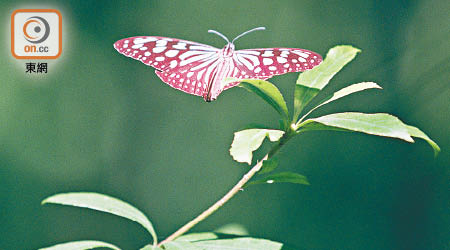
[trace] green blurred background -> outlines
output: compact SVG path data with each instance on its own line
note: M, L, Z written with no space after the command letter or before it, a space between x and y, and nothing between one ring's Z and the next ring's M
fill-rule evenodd
M348 97L315 113L317 115L341 111L388 112L398 116L405 122L419 127L440 145L443 151L435 160L431 149L422 139L414 144L392 139L337 132L311 132L290 142L280 153L280 171L292 170L308 176L312 186L286 184L254 186L244 191L192 231L208 231L228 223L240 223L254 236L280 241L302 249L450 249L450 208L449 100L450 2L446 0L389 1L309 1L305 0L253 1L162 1L2 1L0 12L3 19L0 82L0 249L33 249L71 240L94 239L111 242L125 249L137 249L150 241L149 235L138 225L121 218L83 209L39 204L41 200L52 194L73 191L94 191L114 196L129 202L148 214L161 237L166 236L201 212L221 196L249 169L247 165L234 163L228 152L234 132L252 121L277 127L277 114L258 97L240 88L224 91L216 102L206 103L202 99L174 90L159 80L152 68L117 53L112 46L115 41L129 36L156 35L186 39L220 47L225 45L220 37L206 33L208 29L216 29L231 38L252 27L265 26L268 30L251 34L237 41L236 48L282 47L306 48L324 54L337 44L350 44L362 49L362 53L334 79L321 96L353 83L370 80L379 83L385 90L372 90ZM63 13L64 46L62 56L49 64L49 73L41 76L25 74L25 60L15 60L10 53L10 15L17 8L57 8ZM280 88L291 106L297 73L275 77L271 81Z

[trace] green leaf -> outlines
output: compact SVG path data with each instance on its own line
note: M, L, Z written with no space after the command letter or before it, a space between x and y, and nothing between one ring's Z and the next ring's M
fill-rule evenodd
M411 136L423 139L428 142L433 149L434 150L434 154L435 158L439 153L440 151L440 147L423 132L419 129L413 126L406 125L407 129Z
M188 241L172 241L167 243L166 243L163 245L165 250L204 250L204 248L199 247L192 243Z
M241 224L235 223L228 223L230 224L226 224L214 230L215 233L240 236L245 236L249 235L249 233L247 229Z
M281 138L285 131L276 130L272 129L248 129L234 133L234 138L230 150L230 154L235 161L242 162L246 162L250 165L252 161L252 152L258 149L261 145L264 139L268 137L271 142L277 141Z
M192 233L180 236L181 237L176 238L175 242L176 241L187 241L191 242L205 240L209 240L218 239L219 237L216 233L210 232L202 232L200 233Z
M282 119L281 120L280 118L279 123L280 130L286 131L288 124L288 122Z
M209 240L192 242L192 244L202 249L207 250L221 250L225 249L230 250L278 250L282 249L283 245L282 243L272 241L264 239L258 239L247 237L241 237L239 238L229 239Z
M278 165L278 161L277 158L269 158L271 159L264 160L261 168L258 172L258 174L264 174L269 173L276 169Z
M142 225L152 235L153 239L153 244L156 245L157 243L157 237L154 229L151 223L145 215L140 211L134 207L127 203L115 198L101 194L95 193L86 193L81 192L77 193L69 193L59 194L49 197L42 202L43 205L49 203L65 205L88 208L91 209L109 213L134 221Z
M300 124L300 127L308 128L308 126L315 122L320 123L327 126L344 129L376 135L397 138L410 142L414 142L407 129L405 124L396 117L389 114L381 113L369 114L354 112L347 112L345 113L337 113L315 118L309 119Z
M311 113L315 110L322 106L341 98L351 94L354 93L365 90L370 89L376 88L381 89L381 87L375 83L373 82L363 82L361 83L353 84L342 89L336 92L330 97L312 109L299 120L301 121Z
M149 244L147 245L142 248L139 249L141 250L163 250L163 249L157 246L151 245L153 244Z
M304 108L320 91L320 89L312 88L307 87L302 85L296 84L294 94L294 111L293 122L295 122L298 118ZM304 73L300 74L301 75Z
M312 69L300 74L297 80L297 84L311 88L322 89L326 86L333 76L338 72L348 63L353 60L356 55L360 50L351 46L345 45L340 45L330 49L322 63Z
M41 250L85 250L97 248L108 248L116 250L121 250L117 246L107 243L99 241L95 241L88 240L84 241L76 241L59 244L50 247L38 249Z
M244 79L238 81L242 82L237 86L247 89L247 90L256 94L259 96L276 110L283 118L286 122L289 118L287 106L285 101L281 93L276 86L269 82L268 81L252 79ZM232 78L230 80L234 82L238 80Z
M290 172L282 172L280 173L274 174L255 181L250 182L246 185L262 184L283 183L290 183L308 185L310 184L305 176L296 173Z
M266 249L270 250L281 249L285 250L292 249L299 249L289 247L281 243L263 239L258 239L247 237L240 237L236 235L225 234L219 233L206 232L202 233L193 233L181 236L176 239L175 242L186 241L191 242L195 246L199 247L199 249L206 250L217 250L221 249L236 250L241 250Z
M389 114L379 113L373 114L369 114L353 112L349 112L345 113L340 113L332 114L316 118L309 119L303 122L299 126L299 133L306 131L319 130L330 130L349 131L347 132L356 131L374 135L390 137L401 139L411 143L415 141L410 137L415 137L423 139L428 142L434 151L435 157L440 151L439 146L424 133L417 128L406 124L401 121L396 117Z
M311 100L314 97L324 88L336 73L340 71L343 67L353 59L360 50L351 46L344 45L340 46L337 46L329 50L323 62L312 69L304 72L300 74L297 80L294 96L295 96L294 103L294 122L298 118L301 112L304 108Z

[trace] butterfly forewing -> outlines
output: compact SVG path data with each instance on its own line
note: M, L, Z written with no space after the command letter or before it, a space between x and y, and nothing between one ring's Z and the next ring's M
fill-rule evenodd
M194 95L202 95L208 81L217 64L219 49L206 45L189 41L163 37L145 36L126 38L118 41L113 45L119 52L129 57L131 57L157 69L156 74L166 83L173 87Z
M267 49L248 49L235 51L234 59L238 68L246 74L240 74L244 77L248 76L251 78L269 78L275 75L279 75L291 72L301 72L310 69L319 64L322 60L320 55L311 51L301 49L285 48L271 48Z
M264 48L262 49L247 49L235 51L233 59L236 69L231 77L242 79L268 79L275 75L279 75L291 72L300 72L311 69L321 63L322 59L320 55L314 52L308 50L292 48ZM235 86L239 84L239 82L233 82L224 86L224 90Z

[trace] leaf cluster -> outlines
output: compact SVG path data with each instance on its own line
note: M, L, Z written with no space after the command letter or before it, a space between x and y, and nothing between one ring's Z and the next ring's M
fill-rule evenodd
M255 127L236 132L229 152L235 161L251 164L254 151L261 146L266 137L271 141L278 141L272 149L272 152L277 151L281 145L294 136L311 131L328 130L350 132L359 132L379 136L397 138L412 143L414 142L413 137L424 139L431 145L436 156L440 150L439 146L418 128L406 124L396 117L385 113L377 113L371 114L356 112L348 112L329 114L324 116L309 118L312 113L323 106L354 93L371 89L382 89L379 85L373 82L364 82L353 84L335 92L317 105L305 112L305 108L328 84L333 77L347 64L354 59L360 50L351 46L335 46L330 50L322 63L314 68L299 75L295 85L293 113L291 118L283 96L276 86L268 81L251 79L245 79L239 86L244 88L260 97L271 106L280 114L281 124L280 129L274 129ZM286 182L309 185L306 177L296 173L283 172L263 177L248 184L256 184ZM277 161L271 158L270 151L259 173L267 174L276 169Z

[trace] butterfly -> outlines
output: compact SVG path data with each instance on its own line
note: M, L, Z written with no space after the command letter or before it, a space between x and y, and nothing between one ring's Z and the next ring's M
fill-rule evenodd
M222 91L238 85L239 81L233 82L223 81L229 77L240 79L268 79L275 75L279 75L291 72L299 72L313 68L322 62L322 57L318 54L309 50L293 48L266 48L235 50L234 42L239 38L254 31L266 29L262 27L258 27L247 31L239 35L230 42L226 36L214 30L208 30L209 33L213 33L223 38L228 43L221 49L199 43L178 39L155 36L140 36L125 38L114 43L114 47L119 53L140 61L156 69L155 72L162 81L174 88L193 95L202 96L208 102L215 100Z

